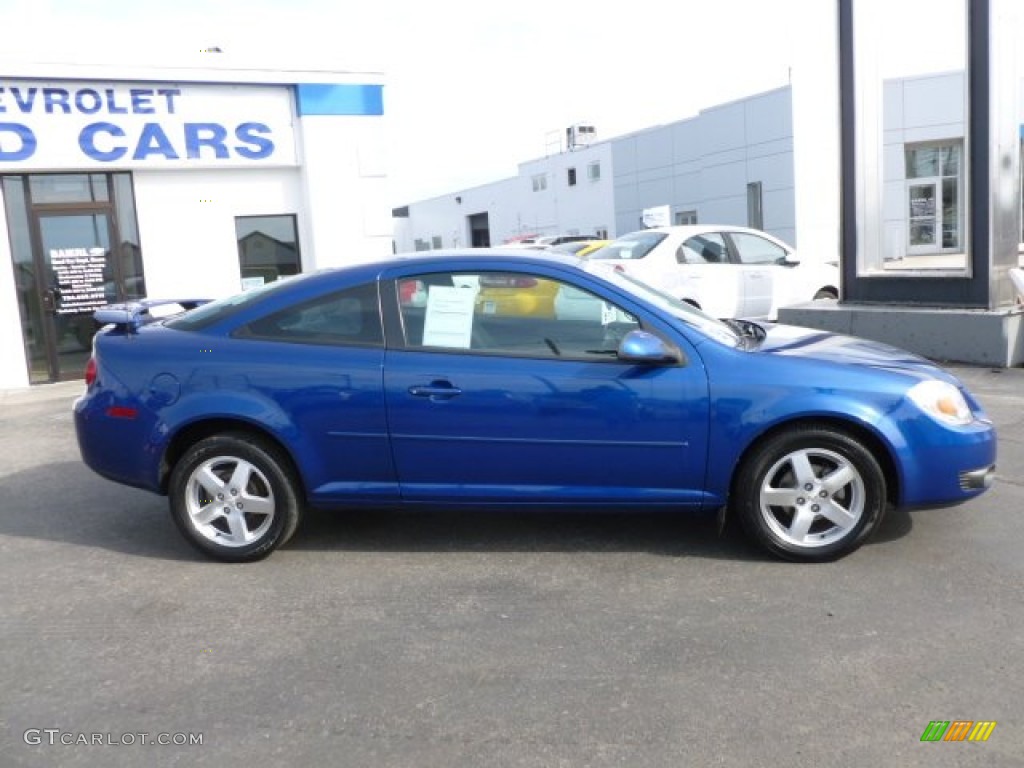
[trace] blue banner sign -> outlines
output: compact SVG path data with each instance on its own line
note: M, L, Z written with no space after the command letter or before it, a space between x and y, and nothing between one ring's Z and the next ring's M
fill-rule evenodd
M0 170L103 166L152 167L213 166L257 164L294 165L296 161L293 137L291 91L287 86L53 83L0 81Z

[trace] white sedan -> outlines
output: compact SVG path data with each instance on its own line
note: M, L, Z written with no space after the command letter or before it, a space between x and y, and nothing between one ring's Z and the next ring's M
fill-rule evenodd
M673 296L698 307L714 317L776 320L778 308L822 298L838 298L839 270L834 264L798 260L792 247L780 240L759 230L734 226L691 225L654 228L626 234L591 254L588 261L603 262Z

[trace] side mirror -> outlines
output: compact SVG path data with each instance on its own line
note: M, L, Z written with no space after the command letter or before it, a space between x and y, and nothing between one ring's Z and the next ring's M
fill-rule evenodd
M800 264L800 260L794 252L787 252L778 262L783 266L790 267L794 267Z
M617 350L617 356L619 360L641 364L653 365L666 364L679 364L682 360L679 351L669 345L657 335L641 330L633 330L626 334L621 341Z

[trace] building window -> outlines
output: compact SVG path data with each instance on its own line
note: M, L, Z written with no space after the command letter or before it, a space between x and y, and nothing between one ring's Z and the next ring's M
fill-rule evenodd
M432 236L431 243L433 249L440 249L443 247L442 238L441 236L435 236Z
M587 168L587 176L590 181L599 181L601 177L601 173L600 162L591 162Z
M684 211L677 211L674 215L674 222L676 226L695 225L698 223L696 210L688 210Z
M429 241L417 238L414 242L414 250L418 252L430 250L430 243Z
M757 229L764 229L763 214L762 184L759 180L758 182L751 182L747 184L747 225L752 228Z
M532 176L532 188L534 192L546 190L547 186L547 181L546 174L539 174Z
M946 144L907 146L906 153L908 255L961 249L961 212L960 197L961 145Z
M575 168L569 168L567 171L567 176L568 186L575 186L577 182L577 174Z
M242 285L246 289L272 282L281 277L298 274L301 270L301 264L295 215L283 215L235 217Z
M607 228L597 227L595 229L596 239L603 240L608 240L608 232Z

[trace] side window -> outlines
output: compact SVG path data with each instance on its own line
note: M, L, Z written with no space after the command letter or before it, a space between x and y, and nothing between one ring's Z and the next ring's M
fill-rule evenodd
M554 279L522 272L484 272L476 274L426 274L399 280L397 289L406 347L442 351L455 351L519 357L601 360L615 360L615 352L622 337L629 331L641 327L636 317L594 294Z
M263 216L242 216L235 219L242 289L247 290L272 282L282 277L301 273L301 263L295 214Z
M731 237L737 249L739 261L744 264L758 265L763 264L780 264L785 261L786 253L785 249L762 237L746 233L732 233Z
M711 264L728 263L728 252L723 236L717 233L707 233L690 238L684 242L677 251L677 262L683 264Z
M384 342L378 304L376 284L370 283L343 291L324 296L253 321L235 333L241 337L297 343L339 345L380 346Z

